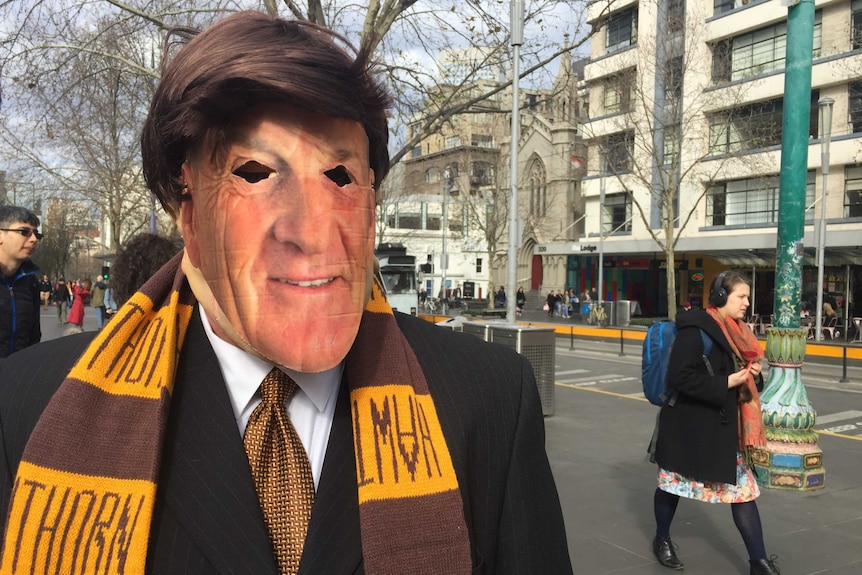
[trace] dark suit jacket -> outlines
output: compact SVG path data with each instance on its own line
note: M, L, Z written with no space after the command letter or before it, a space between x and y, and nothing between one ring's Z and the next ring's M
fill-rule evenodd
M459 480L472 547L474 573L563 575L572 573L559 501L544 447L544 429L538 392L529 363L513 352L470 335L456 333L398 313L398 323L416 353L429 384ZM274 574L278 573L244 451L217 361L196 310L181 354L164 447L148 553L148 572L156 574ZM344 381L341 388L300 569L300 574L343 575L364 573L359 527L356 476L347 385ZM0 363L0 510L0 535L5 531L5 516L15 472L30 433L48 400L92 337L92 333L58 339L23 350Z

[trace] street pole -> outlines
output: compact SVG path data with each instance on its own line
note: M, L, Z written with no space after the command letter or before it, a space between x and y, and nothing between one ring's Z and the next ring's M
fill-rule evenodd
M851 321L849 306L850 298L850 264L845 264L845 286L844 295L845 293L844 302L845 306L844 315L844 328L845 342L849 341L849 336Z
M606 173L602 173L600 181L599 214L599 240L598 273L598 306L602 307L603 293L603 240L604 234L603 217L605 198L605 187Z
M443 175L444 180L443 185L443 202L442 241L441 266L441 303L444 316L447 312L447 305L446 280L448 265L447 243L448 231L448 208L450 195L453 185L451 174L449 169L445 169Z
M826 206L827 180L829 171L832 113L834 99L825 96L818 101L819 112L821 147L821 166L822 180L817 252L818 280L817 287L816 327L815 338L817 342L822 340L822 327L824 270L825 260L826 226Z
M507 323L512 324L516 323L517 261L519 238L517 189L518 179L518 153L520 134L519 92L520 47L523 42L524 0L511 0L511 9L510 18L511 36L510 43L512 47L513 62L512 67L512 107L511 130L510 159L510 178L511 190L509 200L508 234L509 238L507 270L507 285L508 295L506 301L506 317Z
M807 330L799 325L800 310L805 200L806 189L814 18L814 0L800 0L788 8L783 123L779 183L778 241L776 251L774 314L773 326L767 329L766 355L769 365L768 378L761 395L762 413L767 442L766 447L752 453L758 483L770 488L805 491L823 488L825 484L825 471L822 465L822 453L817 444L818 435L814 428L816 413L809 401L802 380L802 367L805 355Z

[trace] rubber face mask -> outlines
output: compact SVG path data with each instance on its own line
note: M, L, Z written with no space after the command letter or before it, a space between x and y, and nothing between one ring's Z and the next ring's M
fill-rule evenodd
M201 153L182 167L190 199L182 204L181 221L191 272L201 275L206 288L195 290L218 336L275 363L304 372L319 372L337 365L348 353L357 333L372 272L375 196L372 186L373 172L369 167L367 137L360 123L310 114L281 103L257 106L232 122L224 148L216 154Z

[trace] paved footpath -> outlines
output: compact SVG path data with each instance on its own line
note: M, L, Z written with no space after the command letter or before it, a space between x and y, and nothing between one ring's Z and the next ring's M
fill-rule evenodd
M655 575L672 573L655 562L650 545L655 530L652 503L657 468L647 461L645 452L655 420L656 409L642 401L589 388L555 387L555 414L546 418L547 447L561 498L575 573L594 575L617 573ZM778 555L782 575L844 574L862 573L862 441L821 435L818 443L825 455L827 486L824 490L807 493L764 490L758 500L768 553ZM749 570L745 549L727 506L681 500L671 532L688 575L748 574ZM616 356L619 348L606 343L608 356Z
M644 402L591 389L556 386L554 415L546 417L547 448L561 497L574 573L587 575L624 574L667 575L673 572L657 564L649 546L655 529L652 507L656 470L644 455L654 422L655 409ZM824 452L828 486L819 492L804 493L764 490L759 502L768 553L778 555L782 575L837 575L862 573L862 441L821 435L819 445ZM749 574L746 552L728 507L682 500L671 531L688 575ZM68 326L57 325L55 307L42 312L43 340L61 337ZM84 325L86 332L95 330L95 310L87 307ZM590 347L615 356L619 350L613 343Z
M42 341L46 341L67 335L67 332L73 324L59 324L57 320L57 308L52 305L46 310L41 308L41 319ZM97 329L96 310L90 307L85 308L84 323L84 331L94 331Z

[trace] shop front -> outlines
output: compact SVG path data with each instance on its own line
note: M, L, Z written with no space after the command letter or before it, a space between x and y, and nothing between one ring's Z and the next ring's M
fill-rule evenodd
M664 252L657 250L654 240L638 240L627 238L605 239L600 256L598 242L590 241L538 245L543 256L566 254L566 287L573 287L578 294L598 287L599 261L601 256L603 299L612 301L623 300L638 300L643 316L664 317L668 315L666 260ZM706 307L712 279L723 271L730 269L741 271L752 278L752 312L767 316L774 313L775 274L775 228L754 233L715 237L681 238L674 256L675 296L671 305L679 306L687 300L694 307ZM862 316L862 305L857 310L853 305L862 295L862 248L849 243L859 241L851 234L831 233L826 249L823 287L824 299L836 310L840 318ZM816 310L817 272L814 247L805 247L802 270L800 307L807 307L813 316Z

